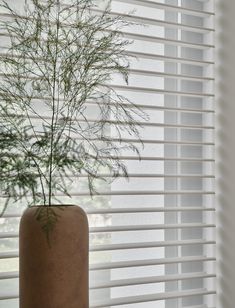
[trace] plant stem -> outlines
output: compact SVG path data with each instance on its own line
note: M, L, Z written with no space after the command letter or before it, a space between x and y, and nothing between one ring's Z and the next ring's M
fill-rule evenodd
M56 73L57 67L58 53L58 49L59 29L59 0L57 3L58 13L57 12L56 30L56 35L55 42L56 46L54 62L53 69L53 80L52 99L52 111L51 130L51 137L50 148L49 167L49 201L49 206L53 205L52 204L52 183L53 163L53 157L54 137L54 128L56 120L55 118L55 114L56 106L55 107L56 99Z

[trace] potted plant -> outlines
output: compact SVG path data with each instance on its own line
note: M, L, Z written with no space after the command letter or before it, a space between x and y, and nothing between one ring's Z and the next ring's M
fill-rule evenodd
M6 39L6 48L0 59L1 80L0 85L0 180L1 194L6 200L2 213L7 209L10 200L14 201L23 200L28 207L21 220L20 231L20 308L56 308L88 308L88 226L85 212L78 206L67 206L60 201L61 195L70 196L70 187L75 178L86 176L90 195L98 193L95 184L96 179L107 181L107 173L113 179L119 176L128 176L125 164L119 158L122 151L130 149L138 153L135 143L122 139L123 132L128 133L131 140L139 138L138 122L146 116L131 102L116 92L110 81L113 74L121 74L128 83L129 58L125 51L125 46L131 43L121 35L120 29L128 25L121 17L110 14L109 2L103 10L96 8L93 0L71 0L63 4L59 0L33 1L24 4L24 12L14 10L6 1L2 6L10 17L0 23L1 33ZM115 133L115 138L110 132L110 126Z

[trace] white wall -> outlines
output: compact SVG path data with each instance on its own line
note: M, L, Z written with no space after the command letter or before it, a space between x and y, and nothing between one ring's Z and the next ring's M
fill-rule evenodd
M216 101L217 107L216 113L217 123L216 145L217 153L217 207L218 231L217 235L218 245L218 283L217 287L218 293L217 297L218 301L217 308L235 308L235 0L216 0L217 4L216 13L217 14L216 37L219 48L217 52L217 76L216 87L217 97Z

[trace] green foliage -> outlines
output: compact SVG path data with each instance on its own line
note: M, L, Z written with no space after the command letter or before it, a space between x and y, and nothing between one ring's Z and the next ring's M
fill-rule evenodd
M56 207L56 209L49 206L42 206L37 208L36 213L35 215L37 220L38 220L41 225L43 231L46 235L48 244L51 245L51 241L50 236L52 231L60 216L58 213L58 210L63 210L65 209L61 206Z
M10 197L16 201L26 197L29 205L40 204L50 208L54 199L61 193L69 196L69 184L63 180L75 175L86 174L91 195L96 192L94 182L96 178L106 180L100 175L100 170L107 170L115 178L122 174L128 176L126 167L119 158L123 150L131 149L138 154L138 150L134 144L123 140L123 132L128 134L131 138L139 138L138 121L146 116L132 102L117 93L109 83L113 74L121 74L127 84L128 78L129 59L124 48L131 43L122 36L120 29L128 25L120 16L113 17L110 13L109 3L104 10L94 13L94 0L71 0L68 5L61 4L59 0L44 1L32 0L25 4L23 16L4 2L3 6L13 17L12 21L1 21L0 27L6 34L10 42L6 53L0 57L1 82L0 83L0 187L2 195L6 197L6 207ZM47 213L48 226L43 226L46 233L57 219L48 208ZM111 124L116 132L118 143L109 135ZM95 119L88 115L91 110L97 114ZM38 215L44 223L44 216Z

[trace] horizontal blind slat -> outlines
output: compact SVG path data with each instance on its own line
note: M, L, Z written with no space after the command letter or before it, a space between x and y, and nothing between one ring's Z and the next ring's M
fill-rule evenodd
M111 85L106 85L110 87L111 86L113 89L120 90L135 91L143 93L161 93L178 96L197 97L204 97L213 98L215 95L212 93L199 93L193 92L175 91L167 90L148 87L133 86L127 85L121 85L113 84Z
M127 279L123 279L104 282L99 282L91 284L90 287L91 291L93 288L94 290L108 288L122 287L127 286L127 287L133 285L142 285L158 283L163 282L176 281L189 280L198 279L215 278L216 276L215 274L197 273L189 273L191 274L173 275L158 276L152 277L146 277Z
M166 21L159 19L150 18L134 14L130 14L118 12L113 10L109 11L109 15L114 17L119 16L123 17L126 20L131 22L135 22L141 24L150 25L154 25L163 27L167 27L175 29L182 29L182 30L194 32L199 33L204 33L213 32L216 30L213 28L201 26L191 25L184 23L178 23L174 22ZM12 18L15 17L11 14L5 13L0 13L1 18L2 17ZM95 13L102 13L102 10L94 8L90 10Z
M213 16L215 15L214 11L200 10L198 10L194 8L187 7L180 5L174 5L160 2L151 0L115 0L115 2L122 2L130 4L134 4L143 6L148 7L149 4L153 5L156 7L160 7L164 9L172 9L172 8L177 10L177 12L182 12L182 10L186 12L189 12L195 14L203 14L204 17ZM69 5L65 2L61 2L61 6L67 7ZM207 0L198 0L201 1L209 1ZM45 2L45 0L42 1Z
M90 289L106 288L122 286L125 286L137 284L141 284L154 283L170 281L179 280L191 279L202 278L211 278L216 277L216 274L196 273L198 272L194 273L193 273L181 275L169 275L154 277L148 277L142 278L142 277L134 279L129 279L115 280L106 282L98 283L94 283L90 285ZM14 279L19 278L19 272L4 272L0 273L0 279L4 280L9 279ZM0 290L0 294L1 296L1 292Z
M131 69L128 70L130 74L135 74L149 76L157 76L167 78L173 78L186 80L199 81L201 82L206 81L213 81L215 80L214 77L202 76L197 76L181 74L165 73L160 71L144 70L131 68Z
M90 227L89 232L92 233L98 234L99 233L107 233L120 232L137 231L141 231L160 230L179 229L200 228L215 228L216 226L215 224L197 223L188 223L183 224L167 224L147 225L149 224L143 225L139 225L117 226L95 227ZM0 232L0 239L3 239L18 238L19 236L18 232Z
M216 258L212 257L200 256L202 257L198 256L194 257L193 256L189 257L173 258L155 259L151 259L132 261L124 261L114 262L98 263L90 264L90 271L105 270L110 269L138 267L151 266L179 263L198 262L211 262L216 261ZM7 279L18 278L19 276L19 272L15 271L11 272L4 272L0 273L0 279Z
M91 271L102 270L110 269L127 268L138 267L153 266L169 264L185 263L196 262L210 262L217 261L215 257L196 256L196 257L192 256L190 257L166 258L162 259L150 259L142 260L124 261L114 262L98 263L92 264L90 265L90 269Z
M174 145L178 144L185 145L206 146L206 145L210 146L214 146L216 144L213 142L193 141L184 141L168 140L148 139L143 139L145 138L140 139L124 138L120 139L120 138L113 137L112 140L114 142L123 143L128 142L132 143L149 144L174 144ZM103 139L97 138L91 138L88 140L93 141L98 141L102 142L102 140L109 140L110 138L109 136L103 136ZM79 138L73 138L77 140L82 140L82 139L78 137Z
M166 61L170 61L176 63L181 63L198 66L206 66L213 65L216 63L213 61L209 61L198 59L193 59L181 57L174 57L163 55L159 55L161 54L147 52L135 51L128 51L127 50L126 55L133 56L140 58L150 59L155 60Z
M210 27L199 26L187 24L182 22L178 23L174 22L161 20L159 19L149 18L144 16L140 16L133 14L129 14L118 12L112 10L110 14L112 16L118 16L116 15L122 16L125 20L133 22L136 22L140 24L149 25L153 25L170 28L178 30L183 30L192 32L201 33L215 32L215 29ZM95 11L100 12L100 9Z
M124 35L123 36L129 39L145 41L149 42L162 43L168 45L179 46L192 48L202 50L213 48L215 48L215 45L212 44L196 43L188 41L178 40L171 39L154 36L141 34L131 32L123 31L119 33L121 33Z
M122 2L130 4L140 5L146 7L148 7L150 4L150 7L160 8L170 10L174 9L173 10L181 13L182 12L188 12L191 14L197 14L194 16L204 16L202 17L214 16L215 14L214 12L203 10L199 10L192 8L187 7L180 5L174 5L160 2L156 1L148 0L115 0L115 2ZM68 4L62 2L61 5L65 7L69 5Z
M127 70L129 72L130 76L130 78L132 74L136 75L147 76L159 77L166 78L170 78L174 80L177 79L188 81L192 81L201 82L206 81L211 82L209 81L214 81L214 77L205 76L189 75L181 74L165 73L161 71L155 70L157 71L149 70L138 69L134 68L131 68ZM24 75L17 75L0 73L0 77L4 77L5 78L10 77L14 77L25 78L26 79ZM41 77L29 76L27 76L27 79L32 80L41 80Z
M213 16L216 14L213 12L211 12L203 10L197 10L192 8L188 8L183 6L179 6L168 4L150 0L114 0L118 2L139 5L146 7L157 8L167 9L167 10L176 12L177 13L188 13L189 15L203 17Z
M0 295L0 301L4 300L8 300L17 299L19 298L19 294L16 292L7 292L9 293L5 292L1 292Z
M190 158L175 158L177 157L167 158L157 157L143 156L137 157L139 156L120 156L117 158L121 160L134 161L163 161L161 162L167 161L178 162L176 161L183 162L193 162L210 163L214 163L215 161L215 159L210 159ZM158 177L158 175L156 174L131 174L130 172L129 177ZM208 175L210 174L204 175L196 174L192 174L192 178L193 176L198 177L207 177L212 178L215 176L213 175ZM165 175L165 177L171 177L171 175ZM189 175L182 175L182 177L186 177ZM111 159L115 159L115 157L111 157ZM101 156L101 158L106 158L102 156ZM190 173L189 176L190 178Z
M216 290L208 291L204 289L201 290L199 289L196 290L180 292L177 292L161 293L157 295L156 294L152 295L129 297L119 299L121 300L114 299L116 300L104 301L91 302L90 308L104 308L108 306L113 306L127 304L131 304L145 302L162 300L166 299L181 298L193 296L216 294ZM15 299L19 298L19 294L16 292L7 292L9 293L4 293L0 295L0 300L4 300Z
M196 125L182 124L164 123L144 122L140 122L136 121L135 124L141 126L142 128L146 127L167 128L177 128L199 130L213 130L215 129L214 125ZM104 123L109 124L111 128L113 126L111 125L120 126L130 125L132 123L123 121L109 120L105 121L101 119L91 119L87 118L86 120L81 118L79 121L81 123L86 123L84 124L91 123ZM28 115L30 116L25 116L25 118L35 120L40 120L40 117L43 117L43 119L51 120L51 116L34 116ZM15 117L15 114L10 115ZM24 115L18 115L20 116L18 117L22 116Z
M122 250L149 248L168 247L175 246L206 245L214 245L216 242L213 240L203 240L199 239L201 240L188 240L176 241L152 242L136 243L114 244L92 245L90 248L90 252L104 251L121 250ZM0 259L15 258L17 258L19 255L18 251L12 251L10 252L0 252Z
M0 275L0 280L11 279L19 278L19 272L15 271L13 272L1 272ZM1 290L0 292L0 297L1 295Z
M102 308L110 306L126 305L131 304L147 302L164 300L167 299L183 298L187 297L198 296L216 294L216 290L197 289L195 290L184 291L178 292L170 292L155 294L151 294L138 296L126 297L119 298L108 300L101 300L93 303L91 302L90 308Z
M89 215L94 215L113 214L136 213L152 213L171 212L202 211L215 211L215 207L204 207L200 206L196 207L195 206L185 207L169 207L165 206L167 207L146 207L134 208L136 207L128 208L116 208L96 209L86 209L86 213ZM19 218L23 215L20 213L5 213L0 219L13 218Z
M201 191L199 190L187 191L144 191L146 190L140 191L134 191L128 190L130 191L114 191L108 192L102 191L95 193L92 194L95 196L114 196L123 195L121 196L128 195L153 195L199 195L213 195L216 193L213 191ZM71 193L71 196L90 196L90 193L88 192L82 192L78 193ZM60 194L56 194L56 196L60 196Z
M140 108L147 109L149 109L165 111L179 112L179 113L183 112L192 113L197 113L201 114L206 113L211 113L213 116L215 112L215 110L214 109L200 108L202 109L190 108L182 107L184 108L176 107L172 107L162 106L142 104L137 103L139 104L134 104ZM133 105L124 103L120 105L126 108L133 108ZM97 103L87 102L85 103L87 104L91 104L93 105ZM112 105L114 104L110 103L108 104Z
M215 224L191 223L185 224L187 223L183 224L167 224L147 225L149 224L143 225L131 225L125 226L95 227L90 227L90 233L95 233L114 232L122 232L135 231L156 230L176 229L193 228L215 228ZM0 237L1 239L1 235L0 233Z
M117 244L97 245L90 247L90 251L94 252L95 251L122 250L137 249L148 248L169 247L173 246L202 245L212 245L216 243L214 240L183 240L181 241L173 241L155 242L137 243Z
M129 173L128 176L130 178L189 178L198 179L196 178L203 179L214 179L215 177L214 175L208 174L152 174L148 173L148 174L141 173L139 174ZM104 174L98 173L97 176L100 177L108 178L113 177L112 175L108 174ZM85 174L80 174L82 175L72 176L70 177L74 179L81 178L87 177L87 175ZM122 174L121 173L119 177L126 177L126 175ZM150 159L148 160L154 160L154 158ZM142 160L141 158L138 160ZM129 160L129 158L126 159ZM121 159L122 161L122 156Z
M130 32L124 31L117 31L117 33L119 32L124 37L128 39L144 41L164 44L176 46L188 47L200 50L210 49L216 47L212 44L195 43L193 42L180 40L176 40L160 37L144 34ZM8 33L0 33L0 37L3 37L10 38ZM6 46L2 47L6 49Z
M140 191L127 190L125 191L101 191L95 192L94 191L93 196L127 196L140 195L144 196L155 195L215 195L215 191L202 191L198 190L188 191L144 191L146 190ZM85 196L90 197L90 193L88 190L87 192L83 192L71 193L70 196L72 197ZM63 196L65 195L59 193L55 193L54 196L57 197ZM0 198L4 198L4 196L0 194ZM27 195L28 198L31 195Z
M208 61L195 59L191 59L182 57L172 57L164 55L156 54L157 53L152 53L137 51L126 51L125 50L124 55L137 57L138 58L149 59L163 61L169 61L175 63L182 63L197 66L202 66L202 67L206 66L210 66L216 63L213 61ZM4 57L5 53L4 52L0 52L0 56ZM21 58L20 56L14 55L13 58ZM40 60L40 59L41 58L37 59Z
M130 208L120 208L100 209L86 210L87 213L91 215L94 214L105 214L132 213L152 213L157 212L155 213L162 212L175 212L194 211L215 211L215 207L194 207L196 206L188 207L182 207L178 206L180 207L150 207Z
M215 162L215 159L209 159L211 158L206 159L194 158L195 157L190 158L184 157L186 158L181 158L171 157L173 158L169 157L170 158L164 157L166 158L158 157L140 156L141 157L131 156L120 156L118 157L122 160L141 160L146 161L150 160L157 161L173 161L190 162ZM151 174L150 175L151 177Z
M18 251L12 251L8 252L0 252L0 260L3 259L18 258L19 256L19 255Z

